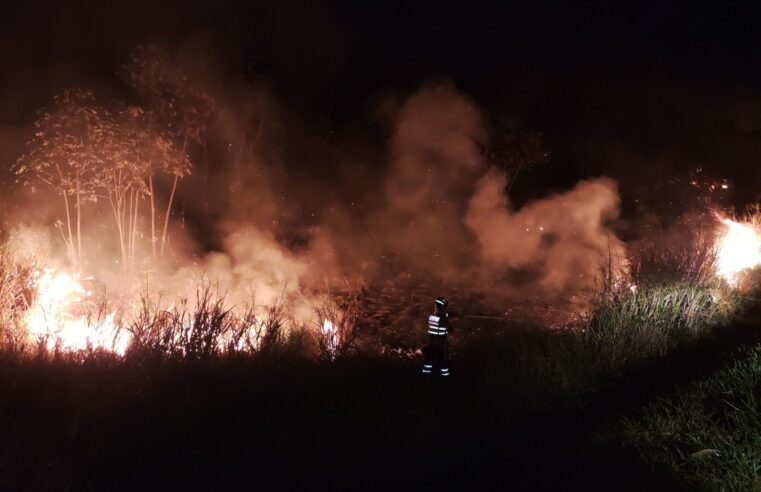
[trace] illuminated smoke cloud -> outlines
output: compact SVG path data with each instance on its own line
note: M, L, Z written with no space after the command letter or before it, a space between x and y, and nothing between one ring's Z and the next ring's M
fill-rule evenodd
M470 203L466 222L477 237L484 262L493 267L527 272L535 285L551 293L575 287L591 285L604 259L610 255L614 261L624 259L624 244L605 226L606 222L618 217L620 202L615 181L607 178L582 181L569 191L530 203L516 211L512 210L505 194L506 176L496 172L490 172L479 181L478 188Z
M424 87L406 101L399 112L391 142L391 163L385 186L388 207L381 215L379 225L386 233L387 243L394 253L404 258L415 266L433 272L443 277L450 277L461 268L463 257L469 249L470 238L463 225L462 218L475 181L485 170L480 149L486 138L480 113L473 102L461 95L449 84L438 84Z
M518 210L512 210L505 192L508 178L503 173L488 169L482 153L485 136L482 117L476 105L446 83L424 87L405 102L400 110L391 144L392 159L385 185L388 208L381 216L388 245L413 268L421 268L446 281L457 282L468 288L487 288L491 294L498 294L494 284L506 294L529 291L552 294L592 285L602 263L609 255L616 259L624 258L624 245L607 226L607 222L618 217L620 199L615 181L605 178L580 182L570 191L533 202Z
M281 301L288 301L290 306L302 309L301 314L308 314L302 305L303 298L300 279L308 267L305 261L286 250L269 235L253 227L241 227L227 236L224 241L224 251L211 253L205 256L198 266L194 267L192 273L202 272L208 278L221 284L227 291L230 301L238 306L244 304L254 299L260 305L271 306Z
M617 217L619 201L614 181L604 179L582 182L570 191L512 210L504 193L507 177L489 169L483 151L488 138L483 117L476 103L457 91L451 82L428 83L404 101L394 116L386 163L360 152L357 161L370 164L353 166L350 180L337 177L330 190L286 158L285 146L310 147L310 139L290 139L288 128L300 125L280 102L258 90L220 90L215 96L221 116L210 130L210 140L225 144L205 162L195 162L194 174L181 183L176 212L169 225L171 258L163 264L138 263L134 271L124 272L115 260L119 255L108 213L102 211L103 204L88 204L83 213L87 269L110 294L123 298L129 307L146 288L170 304L179 298L193 299L201 279L215 284L233 306L242 306L254 300L259 306L286 300L293 315L303 321L312 317L311 299L327 282L346 277L370 282L388 273L376 268L381 257L393 257L404 270L438 280L453 290L481 290L497 296L527 291L556 294L571 288L590 285L604 254L622 254L623 245L605 226L606 221ZM7 225L53 223L57 195L41 201L38 194L16 213L4 216ZM135 227L144 235L138 237L137 256L150 257L149 223L140 218ZM330 197L330 192L355 190L366 198L361 207L352 207L347 200ZM59 266L64 255L52 251L43 257L44 264ZM157 183L160 211L166 202L167 183ZM329 197L330 214L313 209L322 197ZM323 218L304 224L304 210ZM296 236L303 238L297 246L282 238ZM209 205L207 197L222 197Z

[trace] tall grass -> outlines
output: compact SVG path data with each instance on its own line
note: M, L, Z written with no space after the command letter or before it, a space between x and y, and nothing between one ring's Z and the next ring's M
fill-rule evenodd
M710 328L728 321L738 308L738 297L729 289L685 282L675 282L668 284L646 284L642 286L620 286L601 291L594 300L590 316L586 320L584 335L585 344L611 366L621 366L631 359L639 359L664 355L680 344L704 335Z
M6 353L18 354L24 351L26 340L26 333L23 324L23 317L33 298L34 292L31 287L35 278L36 266L33 260L14 257L5 248L0 247L0 350Z
M667 283L680 282L701 285L710 285L715 283L717 252L716 238L713 230L692 229L671 235L642 241L633 246L630 256L629 269L629 275L632 282L636 284L643 283Z
M761 373L761 348L756 348L732 366L707 379L694 384L672 398L661 400L647 407L639 418L626 420L624 424L626 438L638 448L644 460L673 470L697 488L720 491L750 491L761 490Z
M160 299L153 303L144 297L139 310L130 319L127 328L133 336L127 357L154 356L177 359L207 359L215 357L238 355L270 354L297 340L304 346L304 325L288 316L288 307L281 297L270 306L257 310L254 302L236 309L228 306L225 295L207 282L197 288L196 298L193 303L183 300L169 307L163 307Z
M361 287L354 287L347 285L344 293L339 296L332 295L327 291L320 296L314 303L313 308L316 315L316 330L320 356L325 359L334 360L338 357L347 356L354 348L357 335L357 327L364 312L363 307L363 299L364 293Z
M742 296L718 279L715 274L716 250L713 240L707 234L697 233L678 243L657 244L652 242L639 244L626 266L619 266L610 258L601 270L598 285L591 298L591 306L584 320L583 333L583 345L597 355L602 365L610 368L621 367L632 361L665 355L680 345L711 332L712 328L727 322L737 313L742 304Z
M669 398L662 399L646 407L639 417L623 420L625 438L638 449L643 459L651 464L670 468L698 490L741 491L761 490L761 363L761 345L742 356L732 365L708 378L693 384ZM720 320L726 318L749 301L758 301L761 284L761 267L741 274L741 281L736 283L737 290L730 290L724 285L723 295L717 309L707 305L702 311ZM757 204L740 219L761 231L761 210Z

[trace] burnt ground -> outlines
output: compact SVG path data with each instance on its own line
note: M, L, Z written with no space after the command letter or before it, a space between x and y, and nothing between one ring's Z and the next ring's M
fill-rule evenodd
M442 295L450 301L450 315L456 327L457 335L461 345L468 345L486 334L496 334L507 330L546 329L561 329L578 317L579 307L573 304L572 296L548 299L537 295L521 294L511 290L510 297L502 300L492 292L478 292L471 289L457 289L434 282L422 281L426 274L403 271L392 266L384 269L396 272L365 287L361 294L362 302L361 329L357 341L360 346L372 350L377 349L378 342L382 342L384 349L394 348L409 351L427 343L426 318L432 312L433 300Z

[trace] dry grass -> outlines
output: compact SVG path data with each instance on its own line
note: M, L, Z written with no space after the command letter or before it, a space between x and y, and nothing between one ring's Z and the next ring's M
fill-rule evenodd
M629 274L633 284L646 284L680 282L698 285L708 285L715 282L715 276L717 253L716 241L713 232L699 231L683 235L678 238L669 238L665 241L645 241L638 244L632 253Z
M628 271L614 267L610 259L601 272L597 288L591 300L591 309L584 320L583 333L583 346L595 353L610 367L621 367L629 361L665 355L681 344L704 335L712 328L728 321L740 309L742 297L715 277L716 250L705 235L696 235L686 245L673 245L659 249L651 246L640 248L630 262Z
M348 355L355 348L355 342L357 334L357 325L363 313L363 291L361 286L352 286L347 284L345 291L341 296L331 295L328 290L318 298L313 307L317 320L316 330L320 357L331 360Z
M33 300L34 292L32 287L37 269L33 260L16 258L3 248L0 248L0 344L4 353L19 354L24 351L26 338L23 322L24 314Z
M203 359L222 356L271 352L287 342L291 331L297 336L303 336L302 327L295 321L288 318L288 307L281 298L260 313L255 308L254 299L247 305L237 309L228 306L225 295L207 282L197 288L195 301L182 300L170 307L163 307L160 300L151 302L143 296L140 308L128 323L128 329L132 335L132 341L127 357L149 355L172 358Z

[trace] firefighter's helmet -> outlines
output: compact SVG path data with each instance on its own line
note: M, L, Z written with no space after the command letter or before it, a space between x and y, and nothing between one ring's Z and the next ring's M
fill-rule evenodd
M438 297L435 301L435 306L443 311L446 311L448 306L448 301L443 297Z

